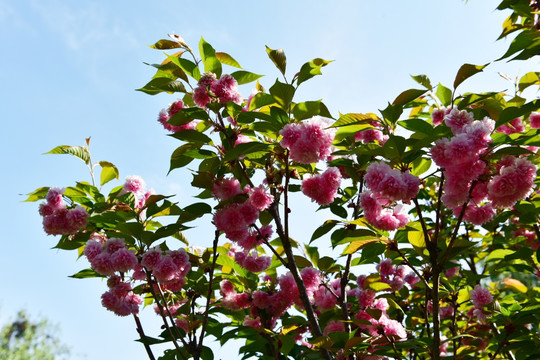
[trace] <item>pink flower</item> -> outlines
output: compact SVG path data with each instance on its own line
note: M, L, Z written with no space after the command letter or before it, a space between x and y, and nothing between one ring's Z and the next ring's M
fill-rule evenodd
M444 117L452 110L442 107L444 108L434 109L431 116L432 117L432 121L434 126L440 125L444 120Z
M48 190L46 197L47 204L53 208L55 210L65 208L65 203L63 199L63 194L66 190L63 188L53 187Z
M537 167L529 161L523 158L510 158L512 163L507 166L501 166L499 175L494 176L488 184L488 195L495 207L511 207L519 200L524 198L531 194L535 186L534 181L536 177ZM503 159L507 164L509 159Z
M306 267L300 271L301 277L304 282L304 284L308 293L311 293L317 289L321 283L321 276L319 270L316 269L312 267Z
M129 250L126 248L122 248L117 251L111 255L111 261L113 266L116 271L125 272L129 270L134 269L137 264L138 266L138 261L135 255L135 250Z
M97 256L102 253L103 249L103 247L101 243L93 239L88 241L87 242L84 248L84 253L90 262Z
M300 163L307 164L314 163L318 161L327 159L332 151L332 144L335 134L335 129L326 129L330 124L329 120L317 116L298 124L288 124L279 132L283 137L281 144L284 148L290 149L290 156L292 160Z
M521 120L521 118L516 118L512 120L509 123L501 125L496 131L499 132L509 135L511 134L524 132L525 130L526 129Z
M131 291L131 287L129 284L120 282L120 283L113 287L102 295L102 305L107 309L119 316L127 316L133 314L137 314L139 311L139 307L142 303L142 298Z
M529 118L531 128L536 129L540 129L540 113L537 113L535 112L531 114Z
M235 252L235 261L241 266L247 270L256 273L261 272L265 270L270 266L271 262L271 257L267 256L259 256L255 250L250 253L244 252Z
M150 249L144 254L142 258L141 265L151 271L154 269L161 260L162 256L162 251L158 248L155 247Z
M327 205L333 202L339 188L341 181L341 174L338 168L332 167L326 170L321 174L315 175L302 181L302 192L320 205Z
M324 334L326 337L329 333L334 332L345 331L345 327L344 326L340 321L335 321L333 320L329 322L324 329Z
M489 290L481 287L480 285L476 285L474 289L470 292L470 297L471 301L476 308L481 308L485 305L489 304L493 301L493 297Z
M460 133L463 127L473 122L474 118L472 113L470 113L465 110L460 111L456 108L452 108L452 110L443 118L447 126L450 127L453 133L456 134Z
M146 183L144 181L140 176L134 175L132 176L127 176L125 180L125 182L123 186L124 191L128 192L132 192L135 196L143 196L145 192L146 187Z
M242 98L240 94L237 89L238 85L237 81L230 75L225 74L217 82L213 82L210 86L210 90L219 98L219 103L225 103L229 101L232 101L238 104L242 103Z
M270 207L274 200L274 197L266 192L265 188L261 185L261 186L257 187L251 191L249 199L251 203L257 210L261 211L265 210Z
M240 182L234 178L224 178L217 180L214 184L213 189L213 193L216 198L222 200L226 200L230 198L243 192L240 186Z

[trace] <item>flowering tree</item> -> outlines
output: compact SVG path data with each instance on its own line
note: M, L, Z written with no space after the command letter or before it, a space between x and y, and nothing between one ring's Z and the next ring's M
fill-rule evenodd
M201 190L196 203L173 203L169 196L154 194L139 176L129 176L106 196L100 187L120 177L116 166L106 161L93 163L87 146L58 146L48 153L75 155L89 166L92 181L65 188L40 188L30 194L28 201L44 200L39 208L46 234L61 235L57 248L77 251L89 261L90 267L72 276L77 278L106 277L108 289L101 297L103 306L117 315L133 317L149 358L154 359L152 344L170 342L172 347L160 359L213 359L213 352L203 342L210 336L224 343L231 339L244 339L246 344L239 349L242 358L281 359L289 358L360 359L495 358L526 359L539 357L540 291L538 287L540 242L537 147L540 143L540 102L523 98L524 89L540 84L539 73L528 73L516 82L515 94L495 92L458 94L459 85L488 65L462 65L451 87L433 85L425 74L412 77L423 88L406 90L377 115L373 113L347 113L334 118L322 101L296 101L295 92L331 62L318 58L305 63L291 78L283 50L266 49L281 76L266 90L257 80L261 76L243 69L234 58L200 39L198 56L179 35L153 44L155 49L172 50L161 64L154 65L157 74L139 90L152 95L164 92L183 96L161 111L157 120L182 144L171 155L170 171L192 165L192 186ZM524 60L535 56L540 48L536 2L504 0L498 9L512 9L501 36L519 32L502 59ZM290 212L299 211L290 200L293 192L301 193L332 214L311 236L294 232L289 220ZM212 247L202 250L190 246L183 233L192 221L201 217L216 227ZM163 333L148 337L138 317L142 305L152 306L163 321ZM254 92L246 98L237 86L256 82ZM359 270L359 265L372 265L369 272ZM99 181L94 178L98 165L101 169ZM330 257L329 247L341 255Z

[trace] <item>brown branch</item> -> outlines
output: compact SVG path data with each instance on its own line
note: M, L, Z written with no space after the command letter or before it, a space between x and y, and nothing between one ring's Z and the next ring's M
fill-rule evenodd
M197 354L200 354L202 352L203 342L208 322L211 299L213 291L213 286L214 272L216 265L217 259L219 255L217 252L218 240L220 232L219 230L215 230L215 236L213 244L213 256L212 267L210 268L208 290L207 295L205 312L200 334L199 341L197 348Z
M155 358L150 347L144 340L146 337L141 323L139 318L137 314L133 314L134 319L137 327L137 331L139 335L140 336L148 356L150 360L155 360Z

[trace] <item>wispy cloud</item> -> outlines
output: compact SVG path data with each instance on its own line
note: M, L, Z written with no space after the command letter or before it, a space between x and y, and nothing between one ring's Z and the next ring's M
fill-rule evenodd
M128 41L135 45L135 38L129 31L118 24L115 24L107 12L108 7L95 3L48 1L46 2L35 0L32 3L32 8L39 14L45 26L55 33L60 36L69 49L73 51L78 51L86 48L89 44L93 44L113 38L120 38L124 41Z

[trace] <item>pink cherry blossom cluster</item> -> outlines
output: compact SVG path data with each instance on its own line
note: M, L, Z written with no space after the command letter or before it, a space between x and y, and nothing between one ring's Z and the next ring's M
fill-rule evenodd
M478 182L473 194L473 202L469 204L464 215L464 220L479 225L486 223L494 216L495 212L490 203L481 205L487 194L485 185L477 181L486 170L486 160L482 158L492 141L491 136L495 126L495 122L489 118L479 121L474 119L473 114L465 110L461 111L454 107L444 118L446 125L450 127L454 135L451 139L445 138L436 141L435 145L431 150L432 157L436 164L444 169L445 182L443 186L444 193L442 200L445 205L454 211L457 217L461 212L462 205L468 200L470 189L474 182Z
M531 128L536 129L540 129L540 113L535 113L532 113L529 118Z
M406 283L412 286L421 280L412 272L407 272L405 267L401 265L397 266L393 265L391 259L385 259L376 266L376 268L379 272L380 277L382 282L389 284L391 287L391 291L397 291L401 290Z
M109 290L102 295L102 305L107 309L119 316L127 316L133 314L137 314L139 311L139 307L143 301L141 297L133 292L130 284L122 281L119 276L113 276L108 279L107 283Z
M136 268L139 263L134 250L128 249L123 239L117 238L111 238L106 240L102 243L98 237L94 237L87 241L84 249L84 253L90 263L91 267L98 273L102 275L109 276L113 275L116 271L124 273L128 271Z
M451 109L450 109L443 107L442 108L434 109L431 115L432 119L433 126L437 126L443 123L445 116L450 113Z
M332 153L332 143L334 139L336 131L334 128L328 128L331 124L329 120L320 116L316 116L308 120L298 123L288 124L279 132L283 138L280 145L284 148L289 149L291 159L299 163L308 164L315 163L322 160L326 160Z
M493 177L487 186L487 195L495 207L511 207L519 200L525 198L533 192L535 185L534 181L536 177L537 167L525 158L517 158L510 156L502 158L499 164L499 174Z
M388 140L389 136L385 134L380 130L382 127L381 123L377 121L370 121L369 124L375 128L371 128L357 132L355 135L355 140L356 142L360 141L365 144L368 143L372 143L376 141L382 145Z
M496 131L499 132L509 135L517 133L521 133L525 131L527 129L526 128L521 119L522 118L515 118L509 122L498 127Z
M369 165L366 170L365 181L369 189L360 194L360 203L367 221L372 225L377 228L388 231L395 230L404 226L409 222L409 217L403 205L395 202L400 201L409 202L419 191L420 182L418 178L407 172L402 172L396 169L392 169L389 165L383 162L376 162Z
M256 250L252 250L251 252L243 251L239 251L235 252L235 260L240 266L249 271L256 273L261 272L267 269L271 264L272 258L268 256L259 256Z
M320 205L327 205L333 202L341 183L342 176L338 168L330 167L320 174L307 178L302 181L302 192L307 196Z
M146 201L149 197L155 193L153 189L146 191L146 184L144 180L140 176L136 175L132 175L126 177L121 194L124 194L130 192L134 195L136 199L135 208L140 210L144 205Z
M45 232L50 235L74 234L85 227L89 223L87 219L88 215L85 209L80 206L70 209L68 209L63 198L64 189L55 187L50 188L46 196L46 202L39 205L39 213L43 218L43 227Z
M158 120L163 126L167 130L171 132L175 133L182 130L192 130L196 129L197 125L198 125L199 121L192 121L183 125L173 125L168 123L171 117L177 113L184 108L184 104L181 100L177 100L177 101L171 104L168 109L162 109L159 114Z
M198 82L198 86L194 89L193 96L193 100L198 107L206 108L207 104L215 102L224 103L232 101L240 105L243 100L241 95L238 90L238 82L229 74L222 75L219 80L214 73L207 72L202 75Z
M188 255L184 249L162 251L158 246L150 249L142 256L141 265L153 274L156 280L168 290L175 292L181 290L186 281L185 277L191 268Z
M469 311L470 314L476 316L479 322L484 323L486 322L486 314L482 310L484 306L489 304L493 301L493 297L489 290L482 287L480 285L476 285L474 289L470 293L470 298L472 303L474 307Z
M365 180L366 184L372 192L377 194L379 198L395 201L403 201L407 202L416 196L419 190L420 182L418 178L408 172L402 172L397 169L393 169L387 164L383 162L374 162L367 167L366 171Z

